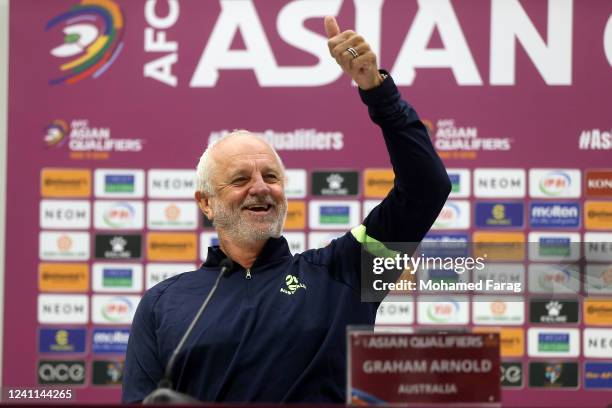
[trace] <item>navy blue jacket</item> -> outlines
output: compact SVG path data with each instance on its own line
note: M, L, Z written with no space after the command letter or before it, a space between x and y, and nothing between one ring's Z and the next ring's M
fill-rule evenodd
M293 402L344 402L346 378L346 325L374 325L378 303L361 303L360 298L360 257L362 244L375 240L383 242L420 242L431 226L450 192L448 176L430 141L426 129L413 109L402 99L390 76L376 89L359 92L373 121L381 127L395 174L394 187L382 203L369 214L362 224L323 248L292 255L284 238L269 239L250 271L252 278L248 280L245 269L237 265L221 279L218 289L194 330L175 366L173 382L177 390L206 401ZM126 359L122 398L124 402L138 402L154 390L173 351L218 276L220 262L226 255L217 247L212 247L202 268L167 279L146 292L139 305L132 324Z

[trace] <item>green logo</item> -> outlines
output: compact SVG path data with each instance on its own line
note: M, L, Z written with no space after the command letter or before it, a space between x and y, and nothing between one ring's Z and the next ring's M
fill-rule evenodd
M297 277L293 275L287 275L285 279L286 288L281 288L279 291L288 295L293 295L297 290L301 288L305 290L307 288L305 284L301 283L299 283L299 281Z

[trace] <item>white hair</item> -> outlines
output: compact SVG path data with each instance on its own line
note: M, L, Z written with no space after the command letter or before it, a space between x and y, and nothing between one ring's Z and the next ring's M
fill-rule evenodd
M285 174L285 167L280 157L270 142L262 136L244 129L236 129L211 143L204 151L200 158L196 168L197 180L197 185L198 191L209 196L214 196L215 191L212 182L212 176L214 171L215 161L213 158L211 153L214 148L220 141L227 140L233 137L247 135L258 139L265 143L272 151L281 168L282 173Z

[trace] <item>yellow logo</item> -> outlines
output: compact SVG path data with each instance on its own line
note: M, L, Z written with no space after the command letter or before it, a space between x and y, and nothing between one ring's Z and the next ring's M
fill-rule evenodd
M281 288L279 291L288 295L293 295L298 289L302 289L306 290L307 288L305 284L301 283L299 283L299 281L297 277L293 275L287 275L285 280L286 288Z
M91 197L91 174L90 170L84 169L66 169L46 168L41 170L41 193L42 197Z
M585 299L584 304L584 322L588 325L612 325L612 299L606 298L604 299Z
M60 346L66 346L68 343L68 332L65 330L58 330L55 337L56 344Z
M149 233L147 236L147 256L149 260L160 261L192 261L196 259L196 235L191 233Z
M524 333L523 329L517 328L507 328L485 327L474 327L472 332L479 333L499 333L500 337L500 353L502 357L520 357L524 355Z
M83 263L40 263L38 268L39 276L39 290L43 292L86 292L89 288L89 272L88 265Z
M486 232L478 231L473 234L474 248L474 257L485 257L488 261L495 260L506 261L523 260L525 256L525 237L523 233L519 232Z
M304 201L288 201L287 214L285 221L284 228L287 229L304 229L306 221L306 209Z
M497 220L501 220L505 219L505 206L501 204L496 204L492 209L492 216Z
M366 169L364 172L364 196L368 198L384 198L392 188L394 184L394 172L390 169Z
M587 201L584 208L585 214L585 227L588 229L612 229L612 201Z

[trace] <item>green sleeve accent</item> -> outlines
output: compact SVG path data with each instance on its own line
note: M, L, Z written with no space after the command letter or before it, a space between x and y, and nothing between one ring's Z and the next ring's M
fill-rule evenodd
M367 252L376 257L391 258L395 257L399 252L394 251L387 248L385 246L383 243L367 235L366 227L362 224L351 229L351 233L354 237L364 248Z

